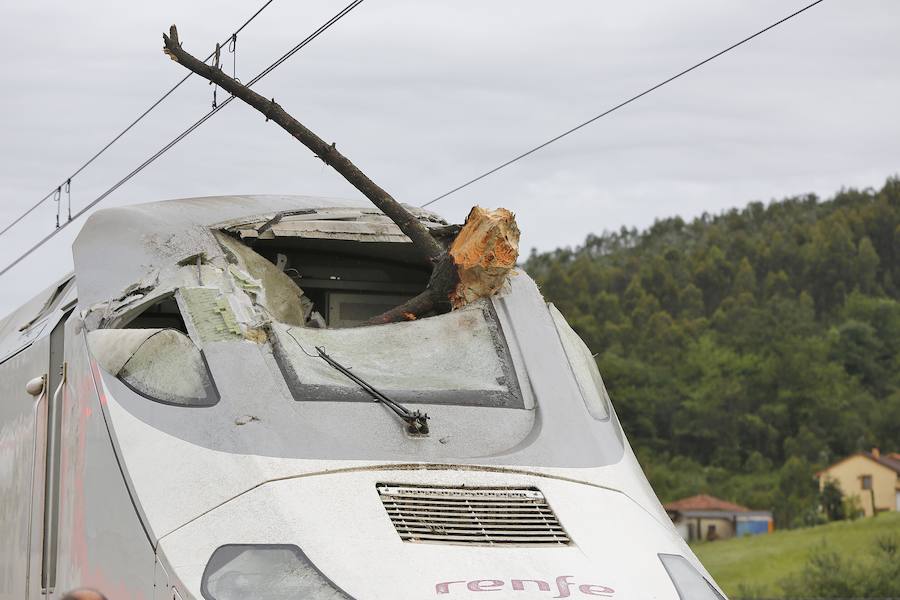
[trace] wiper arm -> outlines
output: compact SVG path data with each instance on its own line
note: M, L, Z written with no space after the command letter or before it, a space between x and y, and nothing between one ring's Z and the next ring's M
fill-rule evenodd
M372 396L375 400L384 404L406 423L408 432L414 435L427 435L429 431L427 414L417 410L412 412L406 407L391 399L379 391L328 355L322 347L316 346L317 355L335 369L356 383Z

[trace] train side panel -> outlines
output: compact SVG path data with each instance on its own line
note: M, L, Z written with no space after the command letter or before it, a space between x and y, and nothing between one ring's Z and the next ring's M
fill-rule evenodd
M0 364L0 541L0 599L19 600L40 593L41 536L44 460L44 435L46 431L47 389L36 399L26 391L27 381L46 374L49 361L49 338L44 337ZM31 594L27 591L30 570L31 576Z
M97 392L83 335L77 318L70 320L66 330L66 358L68 365L68 379L65 389L62 422L59 564L56 598L73 587L88 586L103 590L108 597L120 600L152 600L155 555L152 543L140 520L106 425L103 403L105 399Z

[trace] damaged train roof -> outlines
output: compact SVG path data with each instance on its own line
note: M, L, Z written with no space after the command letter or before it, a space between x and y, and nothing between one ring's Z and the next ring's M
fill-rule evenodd
M84 307L123 298L142 288L153 287L161 280L173 277L186 264L199 259L201 263L222 255L224 251L213 232L221 230L246 240L288 237L315 240L344 240L356 242L401 243L412 246L397 226L368 202L306 196L249 195L245 196L219 196L163 201L101 210L90 217L72 245L79 292L79 304ZM406 207L429 228L440 228L447 224L436 214L414 207Z

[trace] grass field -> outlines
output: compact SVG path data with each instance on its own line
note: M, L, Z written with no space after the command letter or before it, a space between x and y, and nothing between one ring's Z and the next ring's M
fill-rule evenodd
M827 544L829 548L844 554L856 556L867 554L874 545L875 537L891 532L900 539L900 513L884 513L875 518L836 522L810 528L782 531L767 535L713 542L701 542L692 545L693 550L726 593L738 597L741 584L749 586L755 591L777 597L779 590L777 582L801 570L810 551Z

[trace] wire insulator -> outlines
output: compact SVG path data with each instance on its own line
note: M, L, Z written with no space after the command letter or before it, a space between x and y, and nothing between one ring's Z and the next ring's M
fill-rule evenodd
M55 225L56 229L60 229L60 222L61 200L61 186L55 190L54 194L53 199L57 206L56 218Z
M65 190L67 197L67 221L72 221L71 198L71 178L68 178L65 184Z

